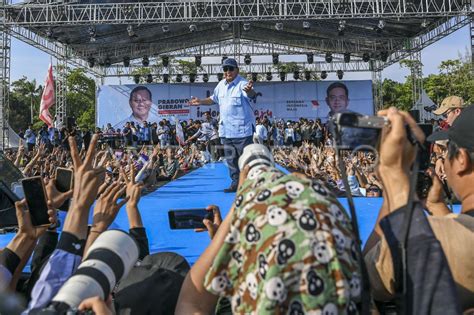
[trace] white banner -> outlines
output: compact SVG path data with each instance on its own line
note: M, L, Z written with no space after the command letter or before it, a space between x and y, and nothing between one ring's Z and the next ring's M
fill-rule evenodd
M254 88L257 93L257 98L251 104L254 109L256 117L267 116L271 118L296 120L302 117L313 119L320 118L326 120L331 111L335 112L347 110L369 115L373 115L372 82L368 81L309 81L287 82L254 82ZM204 112L210 110L213 117L217 117L219 113L219 105L203 106L191 106L187 104L191 97L206 98L213 94L214 89L217 83L175 84L118 85L102 86L98 89L97 109L97 125L101 127L109 123L118 128L122 128L126 121L140 121L157 122L164 118L172 120L176 117L181 120L194 119L201 119ZM131 93L135 88L136 92L130 97Z

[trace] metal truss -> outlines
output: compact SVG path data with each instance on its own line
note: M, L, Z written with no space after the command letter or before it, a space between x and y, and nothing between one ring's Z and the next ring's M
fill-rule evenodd
M225 0L195 1L173 1L134 3L72 4L63 3L59 4L23 3L11 5L6 5L7 12L6 21L8 25L33 25L116 24L132 23L143 24L194 22L239 21L272 20L297 20L310 19L314 20L331 19L348 19L421 17L453 16L467 13L469 9L469 2L465 0L427 0L423 1L403 0L323 0L257 0L253 1L243 0Z
M100 75L100 73L96 71L92 68L87 67L86 61L79 58L75 56L74 50L58 42L53 42L33 32L28 29L18 26L13 25L8 27L8 31L13 37L30 45L41 50L58 59L66 58L68 64L77 67L84 69L87 72L95 76Z
M262 55L270 55L274 53L289 55L294 55L312 53L316 56L323 56L324 52L341 53L350 52L355 53L371 51L392 51L398 46L402 44L401 40L386 39L375 42L370 42L363 39L354 39L350 40L338 39L304 40L291 40L279 39L278 42L263 42L256 40L240 39L240 42L233 39L227 39L210 43L202 43L201 39L194 43L187 41L179 41L143 44L117 44L105 45L97 50L91 50L89 46L85 45L71 45L75 55L85 59L92 57L98 60L104 60L112 57L120 59L126 57L141 56L150 56L166 54L177 57L188 57L198 55L205 57L220 56L237 56L236 48L241 55L249 54L253 56Z
M474 76L474 17L471 17L470 28L471 46L471 72Z
M411 68L410 66L412 85L412 92L413 108L418 108L421 101L421 97L423 89L423 81L422 68L421 55L421 51L416 51L411 54L409 59L411 62ZM424 121L426 117L424 117L425 110L420 110L420 121Z
M67 61L64 57L60 59L57 59L56 72L55 101L56 109L55 124L58 129L64 126L66 121L67 113L67 105L66 101L67 87Z
M11 38L7 28L6 30L5 25L0 25L0 82L2 82L0 89L0 131L1 133L0 146L2 150L9 146L9 133L10 135L9 128L8 120L9 114L9 99L10 77L10 65L11 43ZM3 19L4 15L4 11L0 9L0 19ZM5 0L1 1L5 4Z
M403 45L394 48L393 52L385 63L381 64L382 68L378 68L378 70L382 70L387 67L409 57L415 51L420 51L426 47L443 38L461 28L469 24L472 18L472 11L469 15L457 16L441 20L429 30L405 41Z
M371 71L379 63L378 61L364 62L361 60L354 60L346 64L344 61L334 61L330 63L322 62L315 62L311 64L302 62L296 62L294 63L296 67L301 73L305 71L316 72L326 71L327 72L335 72L339 70L346 72L362 72ZM240 71L249 74L253 73L262 74L270 73L274 74L278 74L279 70L278 66L271 63L253 63L249 65L240 65ZM120 65L114 65L114 66L103 68L103 77L130 77L137 73L133 71L138 68L135 67L124 67ZM168 75L183 74L187 75L189 73L182 73L176 65L171 65L167 68L159 67L157 68L149 67L149 74L155 75L170 74ZM201 74L216 75L222 72L222 64L202 64L202 69L197 75Z
M373 91L374 107L374 113L376 113L380 110L383 109L383 90L382 71L372 71L372 87Z

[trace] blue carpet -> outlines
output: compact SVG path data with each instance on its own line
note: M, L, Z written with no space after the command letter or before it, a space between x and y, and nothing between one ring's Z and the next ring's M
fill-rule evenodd
M196 233L192 230L171 230L168 221L168 210L173 209L204 208L208 205L214 204L219 206L223 217L227 214L236 194L229 194L223 193L223 189L228 187L230 183L227 167L222 163L214 163L206 166L192 172L176 180L141 198L139 207L147 232L151 253L169 251L178 253L186 258L190 264L194 263L209 243L208 233ZM382 198L360 198L354 198L362 242L366 241L373 227L382 203ZM119 213L111 228L117 229L128 230L128 221L125 208L122 208ZM0 248L6 246L14 234L0 235ZM340 198L341 203L347 208L346 198ZM60 216L63 223L65 214L61 212ZM459 212L459 205L455 208Z

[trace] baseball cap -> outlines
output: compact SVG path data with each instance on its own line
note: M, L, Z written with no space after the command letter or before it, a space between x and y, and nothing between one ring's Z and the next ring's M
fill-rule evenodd
M237 68L238 68L238 65L235 59L232 58L228 58L224 60L222 64L222 67L227 66L231 66Z
M453 124L448 130L444 130L436 132L431 135L427 138L427 141L432 142L443 140L447 140L452 141L456 143L458 147L466 149L471 152L474 151L474 124L472 123L474 120L474 106L469 106L464 110L463 110L453 123Z
M440 106L434 111L432 112L436 115L441 115L445 113L447 111L452 108L462 108L467 107L467 104L465 104L462 98L458 96L449 96L444 99L443 100Z

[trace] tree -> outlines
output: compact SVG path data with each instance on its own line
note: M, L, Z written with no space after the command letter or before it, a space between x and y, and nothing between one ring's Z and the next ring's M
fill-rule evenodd
M11 83L10 102L9 122L12 129L16 131L25 130L32 121L36 126L44 124L39 119L39 107L41 99L42 87L37 85L36 80L29 81L24 75L22 78Z
M77 124L81 127L87 126L90 128L94 128L95 124L95 93L96 89L94 80L86 76L83 69L76 68L68 71L67 80L67 92L66 96L67 110L67 115L75 117Z

